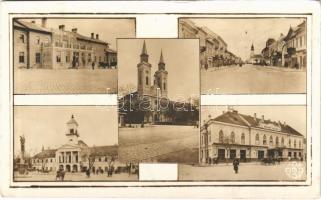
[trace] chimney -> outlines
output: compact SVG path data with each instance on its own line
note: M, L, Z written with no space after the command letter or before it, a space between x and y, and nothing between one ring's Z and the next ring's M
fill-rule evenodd
M96 38L98 41L99 37L99 34L96 34Z
M72 31L73 33L77 33L77 28L73 28Z
M257 119L257 115L258 114L254 113L254 118L255 122Z
M65 29L65 25L59 25L59 30L60 30L64 31Z
M94 39L94 33L91 33L91 39Z
M46 28L47 24L47 18L42 18L41 21L41 26L44 28Z
M264 115L262 115L262 120L264 120Z
M34 19L33 21L30 22L34 24L35 24L35 23Z

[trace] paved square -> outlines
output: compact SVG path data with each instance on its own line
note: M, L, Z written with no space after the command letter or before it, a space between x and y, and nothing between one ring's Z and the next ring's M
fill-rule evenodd
M117 69L68 69L55 70L45 69L18 69L14 71L14 94L90 94L97 93L95 94L117 93Z
M237 66L233 66L223 67L220 69L209 68L208 70L201 69L201 93L204 94L261 94L265 93L269 94L274 93L306 93L306 72L293 69L281 68L277 67L257 66L248 64L241 67Z

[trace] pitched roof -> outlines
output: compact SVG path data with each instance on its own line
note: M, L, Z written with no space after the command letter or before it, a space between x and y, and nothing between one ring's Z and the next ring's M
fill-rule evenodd
M100 146L90 147L90 151L92 155L97 156L107 156L105 155L113 156L118 155L118 146L114 145L112 146Z
M109 53L117 53L117 51L109 48L108 47L105 51Z
M57 150L55 149L47 149L49 150L44 150L39 153L35 155L34 154L34 158L39 158L41 159L46 158L50 158L55 157L55 154Z
M290 126L286 124L281 123L269 120L267 120L261 121L264 119L255 119L253 116L241 114L236 111L228 111L213 119L213 121L215 121L232 124L249 127L252 127L265 129L259 126L260 122L262 122L268 124L272 124L281 128L281 132L299 136L303 136L303 135ZM266 129L269 130L271 129Z
M89 41L103 44L107 45L109 43L102 41L102 40L89 37L82 35L78 33L70 32L74 34L75 34L75 35L77 39Z
M15 19L15 21L14 25L17 26L25 28L32 30L39 31L47 33L52 33L51 29L45 28L38 25L34 23L21 20L17 19Z

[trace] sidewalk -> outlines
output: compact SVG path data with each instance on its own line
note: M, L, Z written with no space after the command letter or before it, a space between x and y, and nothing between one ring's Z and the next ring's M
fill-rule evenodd
M277 70L287 72L304 72L307 71L303 68L301 69L289 68L285 67L271 66L256 66L259 67L263 67L267 69Z

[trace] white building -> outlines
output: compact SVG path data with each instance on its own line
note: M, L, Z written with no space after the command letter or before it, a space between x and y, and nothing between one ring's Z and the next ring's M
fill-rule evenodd
M298 160L305 159L304 150L305 139L303 135L285 123L277 122L264 119L264 115L260 118L257 117L256 112L253 116L241 114L234 110L230 110L213 119L209 119L201 128L200 162L205 163L212 163L216 160L223 161L233 160L234 158L238 158L242 161L250 161L261 160L264 158L271 158L296 159Z
M119 165L118 161L118 146L103 146L89 147L86 143L79 139L78 124L73 115L72 115L70 120L67 123L67 130L65 134L66 138L66 143L57 149L51 149L43 150L32 158L32 165L33 169L44 171L57 171L58 169L62 169L67 172L75 172L84 171L90 168L94 173L98 170L101 172L106 172L107 168L113 165L115 169Z

